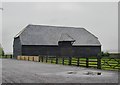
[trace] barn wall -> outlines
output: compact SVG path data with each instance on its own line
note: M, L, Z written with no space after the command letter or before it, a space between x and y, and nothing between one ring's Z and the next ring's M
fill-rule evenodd
M80 55L84 57L87 56L97 56L97 54L101 52L101 46L79 46L81 47L74 46L73 49L74 52L74 56L79 56Z
M82 57L87 56L97 56L98 53L101 52L101 46L78 46L66 47L52 46L22 46L22 55L29 55L27 56L33 55L37 55L35 56L40 55L49 55L54 56L55 55L60 56L64 55L65 56L84 56Z
M14 39L13 48L13 55L15 59L18 55L21 55L21 44L19 36L18 38L16 38Z
M40 55L57 55L59 51L58 46L33 46L29 45L31 46L24 46L26 45L22 46L22 55L30 55L28 56L33 55L37 55L35 56Z

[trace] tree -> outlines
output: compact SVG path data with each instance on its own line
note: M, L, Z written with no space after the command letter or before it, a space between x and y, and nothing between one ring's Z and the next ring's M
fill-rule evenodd
M4 54L3 48L2 47L0 43L0 56L3 56Z

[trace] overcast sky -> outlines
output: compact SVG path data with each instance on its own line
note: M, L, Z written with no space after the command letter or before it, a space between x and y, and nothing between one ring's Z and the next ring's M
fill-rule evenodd
M0 44L2 41L2 9L0 9ZM0 8L2 8L2 3L0 1Z
M98 38L102 45L102 50L107 51L105 50L112 52L116 52L118 48L118 7L117 2L70 2L46 2L25 2L5 2L2 4L4 9L3 12L3 20L2 40L2 45L6 53L8 53L12 52L13 46L13 40L15 35L26 26L29 24L38 24L57 25L68 26L83 27L85 28L93 34L98 37ZM0 9L0 13L2 12Z

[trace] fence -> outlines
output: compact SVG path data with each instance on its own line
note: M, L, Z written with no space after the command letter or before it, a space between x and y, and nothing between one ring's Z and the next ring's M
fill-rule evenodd
M84 57L68 57L62 56L64 57L54 56L44 56L40 55L42 56L18 56L17 59L20 60L34 61L39 62L49 63L56 64L69 65L74 66L87 67L87 68L89 67L101 69L108 70L120 70L120 56L113 56L107 57L109 56L99 57L86 57L88 58ZM4 58L13 58L13 56L11 55L4 55Z
M101 69L110 70L120 70L120 61L119 57L115 58L117 57L112 58L114 57L101 57L103 58L99 57L95 58L97 57L87 57L89 58L83 57L65 57L51 56L18 56L17 59L22 60L34 61L39 62L49 63L56 64L69 65L76 66L87 67L87 68L89 67Z
M7 55L2 55L1 58L13 58L13 55L11 54L5 54Z
M66 65L80 66L89 67L94 67L100 69L101 69L101 59L99 58L96 59L95 57L90 58L80 57L56 57L44 56L40 56L40 60L41 62L52 63Z
M110 70L108 69L120 70L120 56L115 57L117 56L111 56L109 57L103 57L101 60L101 65L102 67L100 68L104 69L108 70L106 69Z

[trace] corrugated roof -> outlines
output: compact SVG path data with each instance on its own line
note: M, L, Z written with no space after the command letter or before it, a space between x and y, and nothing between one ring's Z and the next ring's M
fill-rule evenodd
M97 37L92 34L85 29L83 28L70 27L54 26L38 25L29 25L23 30L25 31L20 32L17 36L17 37L20 36L21 44L24 45L58 45L58 42L61 40L75 40L74 44L72 45L101 45Z

